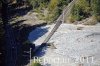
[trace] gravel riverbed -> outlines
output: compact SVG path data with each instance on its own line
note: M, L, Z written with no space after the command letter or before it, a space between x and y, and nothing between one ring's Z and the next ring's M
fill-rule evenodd
M49 43L53 43L53 45L57 48L55 49L54 49L50 47L45 50L45 54L40 57L43 58L48 58L46 59L45 59L45 63L43 62L40 63L44 65L45 66L100 66L100 52L99 54L100 48L100 24L92 26L79 25L67 24L63 23L54 34L49 41ZM31 32L30 33L28 39L37 46L41 44L52 29L54 25L53 23L52 25L50 25L39 27ZM83 61L85 62L80 61L80 58L85 60ZM53 62L48 62L48 60L50 60ZM67 60L67 62L64 62L64 60ZM89 62L86 61L88 60ZM68 60L69 58L69 62ZM54 62L55 61L57 62Z

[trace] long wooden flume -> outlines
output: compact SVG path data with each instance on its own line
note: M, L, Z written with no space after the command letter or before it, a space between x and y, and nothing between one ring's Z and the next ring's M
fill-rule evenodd
M37 52L42 51L43 48L49 45L47 44L49 43L47 43L52 36L56 31L62 23L62 21L58 21L58 23L57 21L53 29L52 30L43 42L40 46L35 49L35 53L39 53Z
M48 46L48 43L47 43L52 36L56 31L62 23L64 20L63 19L68 16L69 16L70 13L72 8L77 0L73 0L73 1L69 3L67 7L64 8L66 9L64 9L62 14L60 15L56 21L56 23L54 27L46 38L41 45L34 50L34 54L39 53L37 52L41 52L44 47Z

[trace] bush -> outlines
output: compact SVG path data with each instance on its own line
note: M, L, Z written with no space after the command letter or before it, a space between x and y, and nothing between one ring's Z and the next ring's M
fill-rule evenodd
M74 23L75 21L75 16L71 15L70 15L68 19L69 21L69 23Z
M40 7L41 8L47 7L47 3L48 4L50 0L28 0L29 3L31 3L29 4L33 6L33 9Z
M42 66L39 62L39 60L34 60L31 64L31 66Z
M91 4L92 10L93 11L92 14L96 16L99 16L100 14L100 0L91 0Z
M57 6L58 4L58 0L51 0L49 4L49 7L48 7L50 11L54 10Z
M74 6L71 13L71 16L70 16L72 20L71 21L75 20L73 21L79 21L88 17L89 17L91 8L89 6L89 2L88 4L87 0L77 0L77 1Z
M32 65L30 66L43 66L39 63L32 63Z

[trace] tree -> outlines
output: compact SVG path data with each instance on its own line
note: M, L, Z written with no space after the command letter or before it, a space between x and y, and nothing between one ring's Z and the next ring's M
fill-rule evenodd
M4 31L2 22L1 15L1 11L2 5L0 0L0 66L4 66L4 60L5 62L4 58L5 60L4 49Z
M97 16L100 15L100 0L91 0L91 6L93 11L93 15Z
M41 7L41 5L43 5L47 6L47 4L51 1L49 0L28 0L28 2L33 6L33 10L35 8Z
M77 20L81 20L85 18L89 17L90 13L90 11L89 2L86 0L77 0L77 1L74 6L72 10L71 15L70 17L72 17L70 18L75 20L73 21Z
M5 40L5 57L6 63L5 61L5 66L16 66L16 64L17 58L16 60L17 56L17 51L16 47L17 49L17 45L14 35L14 33L11 26L9 22L8 15L8 9L9 11L8 6L8 0L2 0L2 10L1 8L2 13L1 17L2 19L3 25L5 32L4 36Z
M100 21L100 0L91 0L91 4L92 12L92 16L98 21Z

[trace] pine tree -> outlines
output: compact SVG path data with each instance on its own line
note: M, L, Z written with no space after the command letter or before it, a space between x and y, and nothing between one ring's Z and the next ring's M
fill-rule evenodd
M8 12L9 8L8 9L9 5L7 0L6 0L2 0L2 10L1 8L2 13L1 17L2 19L3 25L5 32L4 36L5 42L4 41L5 45L4 44L5 48L5 58L6 62L5 60L5 66L18 66L16 65L17 63L17 56L18 58L17 54L18 56L17 52L18 44L17 44L13 30L13 29L9 22L9 17L8 19L9 15L9 10Z

